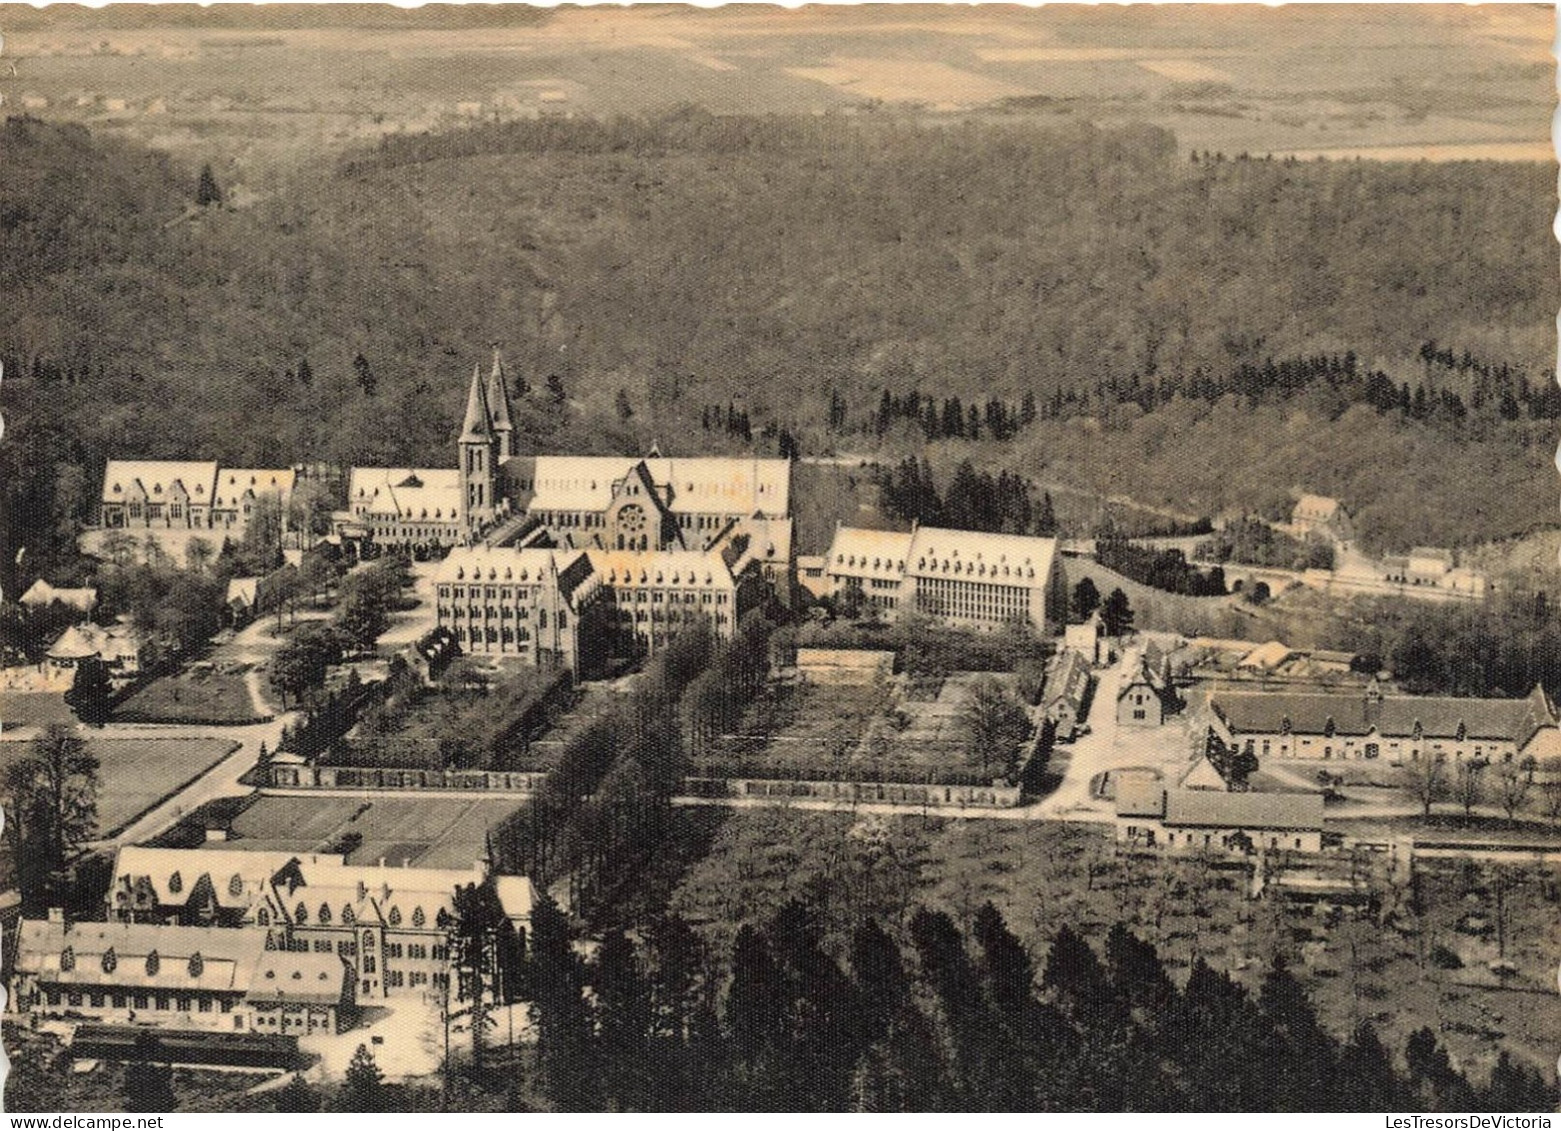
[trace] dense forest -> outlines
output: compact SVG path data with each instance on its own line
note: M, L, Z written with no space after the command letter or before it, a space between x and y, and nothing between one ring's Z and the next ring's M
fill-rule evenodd
M1502 1054L1488 1080L1472 1082L1458 1070L1430 1028L1413 1033L1403 1052L1404 1072L1366 1020L1343 1042L1322 1027L1299 981L1277 960L1255 995L1198 959L1182 985L1172 980L1155 950L1120 923L1109 932L1103 959L1067 925L1059 929L1039 967L990 902L964 930L945 912L920 909L910 915L901 939L870 918L860 922L843 957L827 950L817 908L794 899L767 923L741 926L728 958L718 957L682 919L662 918L638 946L620 931L609 932L590 962L572 953L567 922L546 898L537 907L533 940L538 1033L538 1091L560 1110L961 1111L1214 1111L1549 1110L1555 1101L1541 1073Z
M1032 475L1209 512L1235 504L1254 510L1297 485L1345 497L1366 515L1367 541L1461 543L1524 529L1550 500L1552 313L1561 303L1545 238L1556 192L1541 165L1181 160L1169 134L1146 127L923 124L901 117L718 117L687 110L639 119L552 118L392 139L298 173L290 189L240 210L198 205L199 175L152 152L77 128L12 117L0 132L8 188L0 208L0 358L6 363L7 467L7 514L25 499L40 526L79 515L104 457L207 457L249 466L298 461L447 463L467 366L498 339L523 390L519 443L571 449L854 449L861 444ZM743 427L701 428L717 404L740 416ZM43 530L8 531L5 559ZM1183 457L1190 444L1210 455L1218 476Z

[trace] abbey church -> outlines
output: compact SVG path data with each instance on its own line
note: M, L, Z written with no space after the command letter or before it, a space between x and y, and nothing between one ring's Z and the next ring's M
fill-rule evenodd
M452 545L536 540L541 530L559 547L631 552L708 550L742 535L762 544L759 552L783 567L791 556L790 465L788 460L727 457L669 458L653 453L645 458L518 454L514 444L514 412L502 359L496 349L486 378L478 367L472 372L457 449L457 470L353 468L349 484L349 512L340 516L339 531L349 537L370 537L382 544Z

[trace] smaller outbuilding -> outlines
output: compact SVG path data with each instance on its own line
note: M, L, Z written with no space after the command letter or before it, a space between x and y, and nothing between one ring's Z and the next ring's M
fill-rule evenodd
M1159 783L1123 782L1118 792L1116 825L1118 843L1177 851L1210 851L1247 854L1272 851L1321 852L1324 798L1318 793L1231 793L1205 789L1159 788Z

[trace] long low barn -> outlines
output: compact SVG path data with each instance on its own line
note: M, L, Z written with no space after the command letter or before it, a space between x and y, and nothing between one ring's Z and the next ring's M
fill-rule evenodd
M1520 699L1490 699L1388 695L1374 681L1361 693L1219 691L1210 698L1212 725L1222 741L1260 757L1335 759L1387 759L1395 763L1429 758L1509 761L1531 757L1541 761L1561 754L1561 734L1555 709L1541 687Z

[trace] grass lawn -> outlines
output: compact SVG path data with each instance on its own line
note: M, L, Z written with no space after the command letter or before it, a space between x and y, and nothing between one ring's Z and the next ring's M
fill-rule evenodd
M42 727L54 722L75 723L74 716L59 692L23 692L7 691L0 695L0 724L7 729L27 727Z
M265 717L257 713L244 674L209 671L186 672L159 678L139 689L119 705L114 712L114 720L120 722L150 722L240 725L263 721Z
M918 904L946 910L966 926L985 901L992 900L1040 966L1056 929L1067 922L1099 949L1110 926L1121 919L1155 946L1179 980L1198 956L1255 989L1275 953L1282 953L1311 992L1325 1026L1341 1036L1369 1016L1390 1048L1401 1054L1409 1033L1428 1023L1476 1078L1483 1078L1501 1045L1548 1067L1561 1040L1561 1014L1538 1003L1553 991L1554 953L1561 941L1561 886L1553 872L1530 866L1434 861L1419 866L1420 902L1411 901L1405 875L1390 876L1383 860L1369 861L1361 870L1381 899L1380 915L1330 917L1309 903L1249 896L1248 874L1201 860L1117 855L1108 828L1082 824L825 813L776 809L730 811L704 858L687 870L670 903L699 927L724 959L742 922L763 923L791 898L809 898L820 908L829 945L842 956L856 922L870 913L900 935ZM1457 954L1462 967L1444 970L1423 958L1438 944ZM1517 970L1503 981L1489 970L1500 948ZM1353 865L1340 856L1330 866L1341 875Z
M100 738L87 736L88 750L99 759L98 823L100 835L108 835L121 828L236 749L238 744L221 738ZM27 740L0 742L0 767L26 754L31 744Z

